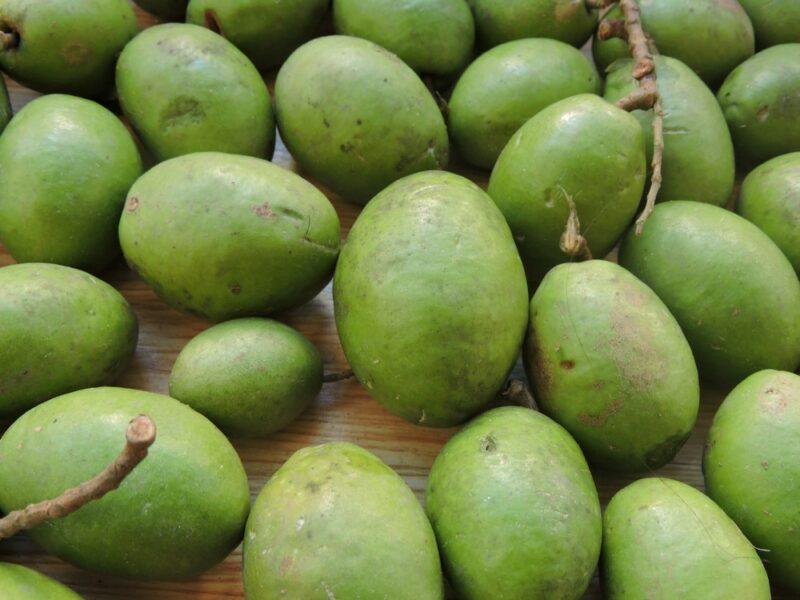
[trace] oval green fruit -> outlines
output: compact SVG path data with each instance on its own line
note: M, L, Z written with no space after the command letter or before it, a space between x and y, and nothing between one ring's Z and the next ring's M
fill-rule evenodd
M739 214L755 224L770 237L789 259L796 271L800 274L800 151L771 159L750 172L743 182L737 208Z
M660 53L683 62L693 70L712 88L716 88L736 66L753 55L755 48L755 39L752 25L748 16L737 0L638 0L642 24L645 30L653 39ZM605 71L614 61L631 56L625 41L614 38L601 42L596 36L592 47L595 61L601 71ZM605 20L622 19L621 10L617 5L606 15Z
M434 99L417 75L396 56L367 40L343 36L330 36L311 41L300 48L287 60L278 75L275 88L276 112L281 135L292 155L304 170L347 200L364 203L392 182L412 173L446 166L448 158L448 138L444 120Z
M800 376L791 373L767 370L752 375L734 389L719 408L710 431L703 467L708 493L741 528L755 547L762 549L768 571L775 581L795 593L800 593L800 514L798 510L798 494L800 490Z
M333 598L391 598L395 600L441 600L443 596L442 575L436 543L431 527L415 495L398 475L373 454L353 444L338 442L303 449L295 453L270 479L258 496L247 524L244 549L244 588L248 600L268 600L279 597L325 600Z
M275 126L267 87L257 70L244 54L222 37L204 28L188 24L165 24L146 29L124 48L117 64L116 81L121 107L147 148L157 160L164 160L189 153L215 151L266 158L271 156L275 141Z
M187 5L189 0L134 0L134 2L146 11L166 20L181 21L185 19Z
M96 272L106 266L119 255L117 228L127 192L142 172L142 162L134 140L122 122L111 112L92 101L72 96L54 94L41 97L26 105L15 117L0 139L0 238L9 253L19 262L51 262Z
M84 272L57 265L28 263L0 268L0 417L14 416L45 400L74 390L113 382L127 366L135 350L138 334L137 320L128 303L114 288Z
M758 53L731 72L719 90L717 97L730 128L738 158L744 163L759 163L776 156L800 150L800 42L771 47Z
M692 70L678 60L659 55L655 61L664 116L664 152L662 166L662 184L658 197L659 201L678 200L693 200L723 206L728 202L733 192L735 177L735 162L733 145L726 121L714 95ZM612 68L606 80L605 99L613 103L626 96L638 86L632 76L633 60L618 61ZM644 133L649 165L653 154L652 110L645 111L637 110L631 113L639 119Z
M11 600L82 600L80 596L55 580L26 567L14 564L0 562L0 588L4 598Z
M224 432L239 436L263 437L280 430L297 418L317 396L322 386L323 368L321 356L315 347L297 331L276 321L252 318L229 321L215 326L194 337L181 351L173 367L169 381L170 396L186 403L218 425Z
M159 434L146 459L126 478L119 489L69 515L30 530L27 534L52 554L86 570L137 580L177 580L191 578L221 561L240 543L249 508L248 480L239 457L224 435L209 420L176 400L156 394L119 388L92 388L55 398L29 411L10 426L0 441L0 508L6 513L56 496L101 472L121 452L129 420L144 413L154 420Z
M527 291L523 268L504 217L481 189L461 176L443 172L426 172L404 178L386 189L368 204L352 228L338 264L334 280L334 303L336 323L343 349L357 377L386 409L412 422L432 426L451 426L464 421L496 396L517 359L527 323Z
M468 64L472 56L475 37L475 25L469 5L463 0L334 0L334 22L337 33L368 39L394 53L416 71L428 74L447 76L458 72Z
M120 240L125 257L131 266L173 307L213 320L273 313L299 305L314 297L330 280L339 251L340 233L338 216L327 198L313 186L293 173L261 159L217 153L199 153L170 160L148 171L131 188L120 224Z
M800 42L800 4L793 0L771 0L767 3L763 0L738 0L748 14L755 30L756 40L759 47L763 48L775 45L787 43Z
M186 14L187 22L207 27L226 38L248 56L258 69L263 71L280 65L294 49L314 36L329 8L330 0L238 0L234 3L227 0L190 0Z
M680 324L692 348L703 378L718 384L734 385L752 373L767 368L794 370L800 363L800 283L791 265L771 240L753 224L733 213L712 205L687 201L674 201L657 205L639 237L631 230L621 245L619 258L621 264L654 290L667 306Z
M571 259L559 246L570 215L570 203L573 202L591 253L598 257L605 256L613 247L631 221L639 205L645 182L645 151L641 126L633 116L594 95L582 94L555 103L541 111L531 119L513 136L500 156L491 176L488 191L508 221L525 265L531 290L553 266Z
M679 481L657 478L640 479L618 492L607 506L604 517L602 574L604 590L610 600L637 600L654 597L664 600L681 600L691 598L710 600L767 600L771 599L769 582L763 566L752 545L723 510L701 492Z
M471 6L475 17L479 42L484 47L489 48L513 40L527 38L554 38L579 47L589 39L597 24L597 17L595 11L587 9L583 0L467 0Z
M689 436L695 423L699 406L699 387L697 370L690 347L677 322L654 292L624 269L605 260L558 265L542 281L531 302L531 319L525 350L525 366L539 408L568 430L580 444L590 462L612 470L641 471L658 468L671 461Z
M564 429L540 413L522 407L504 407L487 412L470 422L446 444L436 459L430 472L426 499L427 511L434 529L449 579L461 598L472 600L495 598L522 600L533 598L579 599L587 588L598 561L601 539L601 512L596 489L589 469L579 447Z
M491 169L511 137L523 124L545 107L570 96L585 93L599 93L601 88L600 80L591 62L575 48L565 43L548 39L526 39L506 43L487 52L470 65L460 78L449 101L448 120L449 132L461 156L473 166Z

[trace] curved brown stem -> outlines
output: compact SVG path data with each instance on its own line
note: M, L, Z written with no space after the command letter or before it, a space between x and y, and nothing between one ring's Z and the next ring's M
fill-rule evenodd
M573 199L567 192L561 189L568 204L570 213L569 214L565 230L561 237L559 245L561 250L570 257L577 258L584 260L592 260L592 254L587 241L580 231L580 224L575 203Z
M536 409L536 404L532 395L523 381L516 379L510 380L501 394L502 397L512 404L527 407L532 409Z
M19 46L20 42L20 37L18 31L0 31L0 51L5 50L10 50L15 49Z
M653 123L654 151L652 163L651 181L646 200L645 206L640 215L636 221L635 232L638 237L643 233L644 226L647 220L653 212L659 191L663 180L662 173L664 146L663 119L663 109L660 96L658 97L653 107L654 113Z
M149 417L141 415L130 422L126 432L126 444L120 455L116 458L98 475L76 487L68 490L56 498L27 506L21 510L11 512L0 520L0 540L8 538L21 531L33 528L45 522L67 516L92 501L99 499L108 493L118 488L122 482L145 458L156 437L156 426Z
M330 383L342 381L351 379L355 376L352 369L348 369L341 372L336 372L328 373L323 376L323 383Z

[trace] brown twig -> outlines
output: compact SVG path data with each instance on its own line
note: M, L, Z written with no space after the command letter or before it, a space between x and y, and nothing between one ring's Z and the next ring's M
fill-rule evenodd
M108 493L118 488L126 477L143 461L156 437L156 428L154 423L149 417L141 415L130 422L126 432L126 445L122 451L100 474L76 487L68 490L56 498L27 506L21 510L11 512L0 520L0 540L8 538L21 531L33 528L45 522L67 516L90 502L101 498Z
M623 40L627 40L627 31L625 28L625 21L622 19L606 19L601 21L598 27L597 36L602 42L614 38L618 38Z
M354 373L352 369L348 369L341 372L336 372L328 373L323 376L323 383L330 383L348 380L354 377Z
M637 236L642 235L645 223L653 212L657 198L662 182L662 170L664 149L663 116L663 109L660 95L656 100L653 108L654 112L653 124L654 150L651 166L651 179L644 209L636 220L635 231Z
M585 237L581 234L580 227L580 223L575 203L572 197L562 188L562 192L569 206L569 214L565 231L561 237L559 245L561 250L570 257L576 257L582 260L592 260L592 254Z
M505 388L501 393L501 396L510 403L516 405L536 409L536 404L532 395L523 381L516 379L512 379L507 384Z

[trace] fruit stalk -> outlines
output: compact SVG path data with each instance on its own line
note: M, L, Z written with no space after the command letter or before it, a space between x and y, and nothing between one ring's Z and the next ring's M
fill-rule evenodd
M566 228L560 240L559 246L564 253L571 257L576 257L582 260L592 260L593 257L586 238L580 233L580 223L575 203L573 199L562 189L570 211Z

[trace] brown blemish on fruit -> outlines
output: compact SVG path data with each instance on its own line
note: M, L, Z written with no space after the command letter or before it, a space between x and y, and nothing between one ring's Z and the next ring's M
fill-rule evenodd
M561 2L555 6L555 19L559 22L569 21L582 6L583 4L583 0L573 0L567 3Z
M130 213L134 212L138 209L139 205L139 200L137 196L132 196L127 201L125 210Z
M764 470L768 470L769 466L769 465L768 461L762 461L760 464Z
M275 215L271 208L269 203L265 201L263 204L253 206L252 210L257 216L265 218L270 218L275 216Z
M623 404L622 400L616 400L608 405L597 415L592 415L585 413L578 415L578 419L584 424L593 427L603 427L611 416L612 416L622 408Z
M495 439L490 435L488 435L481 439L480 446L481 452L492 452L497 448L497 443Z
M73 41L63 47L61 53L67 63L72 66L77 66L81 65L87 61L91 54L91 50L79 41Z
M279 570L281 575L285 575L290 568L293 562L292 556L285 556L282 560L280 564Z
M756 117L759 122L763 122L767 120L770 111L768 105L764 105L759 108L756 113Z
M572 370L575 366L575 361L571 360L562 360L560 363L561 368L567 370Z
M235 284L230 287L230 291L235 295L239 295L241 292L241 285L237 284Z

